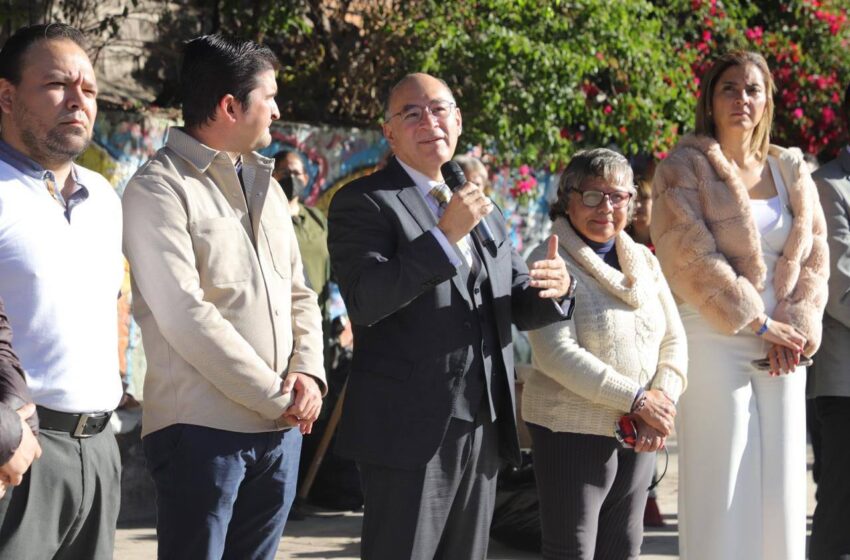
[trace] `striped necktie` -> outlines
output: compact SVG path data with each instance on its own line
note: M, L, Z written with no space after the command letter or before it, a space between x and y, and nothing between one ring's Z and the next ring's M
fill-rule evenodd
M451 192L446 184L442 183L434 186L429 193L438 204L440 210L439 214L442 215L451 198Z
M480 265L478 256L472 245L472 241L469 235L465 235L457 244L458 247L465 260L467 265L476 273ZM451 198L452 194L447 185L444 183L433 186L429 193L438 204L439 208L437 216L441 218Z

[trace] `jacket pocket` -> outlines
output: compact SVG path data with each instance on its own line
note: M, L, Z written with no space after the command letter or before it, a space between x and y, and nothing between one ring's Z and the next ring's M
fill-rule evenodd
M285 279L291 277L290 235L295 235L292 230L284 227L283 226L263 226L262 228L269 250L274 269L280 277Z
M230 217L217 217L198 221L190 225L189 230L193 243L197 269L199 273L201 286L219 286L247 281L250 277L254 259L252 245L242 225L238 219Z

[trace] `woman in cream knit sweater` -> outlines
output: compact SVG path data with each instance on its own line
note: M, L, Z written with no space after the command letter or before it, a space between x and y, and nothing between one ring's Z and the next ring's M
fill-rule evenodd
M524 384L522 410L533 439L535 459L534 464L540 498L544 558L617 559L638 558L642 537L642 518L656 453L671 430L676 401L684 388L687 353L684 334L671 293L651 252L624 233L634 189L632 172L625 157L609 150L598 149L576 154L562 176L557 201L552 207L553 231L560 239L559 251L577 284L574 318L530 333L534 369ZM613 433L618 418L633 411L639 437L635 449L621 447ZM531 262L547 251L544 243L529 256Z
M679 493L680 555L684 559L802 560L806 554L805 368L798 366L801 356L811 356L820 344L821 319L827 296L828 261L824 218L813 183L800 152L769 145L774 87L765 59L756 53L734 52L720 57L702 79L695 136L685 137L656 171L651 229L658 257L672 290L681 301L680 312L688 336L690 389L681 401L677 427L679 446ZM768 368L759 370L751 361L768 357Z

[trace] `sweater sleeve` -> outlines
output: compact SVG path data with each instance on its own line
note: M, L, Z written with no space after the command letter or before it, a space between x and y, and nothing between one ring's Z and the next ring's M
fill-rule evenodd
M651 233L661 267L673 293L682 300L691 305L715 328L727 334L735 334L765 312L763 300L753 284L747 279L737 273L717 247L714 236L707 226L702 211L698 180L687 155L679 153L663 161L656 172L653 188L655 197L652 212Z
M572 322L563 321L527 333L533 352L533 365L539 371L574 393L593 403L625 412L629 411L640 385L637 381L623 375L578 344L574 332Z

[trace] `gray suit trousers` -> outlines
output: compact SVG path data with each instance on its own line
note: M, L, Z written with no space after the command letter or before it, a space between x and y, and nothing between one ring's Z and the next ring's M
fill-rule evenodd
M497 426L487 419L473 423L452 418L445 436L436 454L421 469L407 470L359 463L365 503L361 550L361 557L370 560L406 559L421 560L474 560L486 558L490 525L493 513L498 472L500 465Z
M111 560L113 556L114 535L120 506L121 459L116 441L111 429L108 425L100 434L84 439L77 439L66 433L42 429L39 438L43 453L40 459L34 462L20 486L8 489L5 497L0 502L0 558L22 560Z

